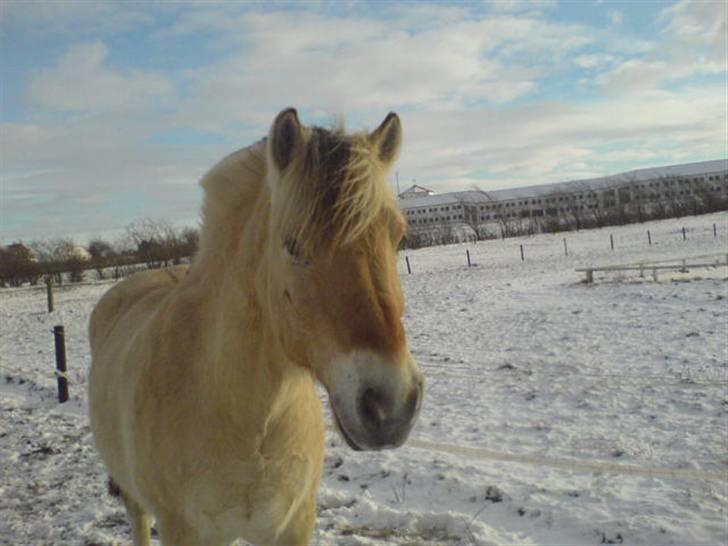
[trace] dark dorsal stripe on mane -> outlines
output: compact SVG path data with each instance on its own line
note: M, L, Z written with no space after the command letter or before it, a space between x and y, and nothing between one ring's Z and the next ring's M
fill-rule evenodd
M382 164L377 158L365 133L346 134L342 131L313 127L308 130L304 145L284 173L283 191L274 213L278 216L276 223L283 239L294 238L298 247L308 254L330 251L350 242L364 233L380 216L380 212L386 207L396 209L392 194L385 180Z
M322 128L314 127L305 153L304 174L306 178L315 184L320 206L325 211L333 211L339 200L343 182L345 180L352 153L352 144L351 139L341 132L332 132Z

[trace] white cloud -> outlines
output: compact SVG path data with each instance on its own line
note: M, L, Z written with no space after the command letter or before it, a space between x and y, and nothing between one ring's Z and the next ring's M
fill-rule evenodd
M574 64L585 69L593 69L614 63L617 59L615 56L603 53L597 53L595 54L590 54L580 55L574 58Z
M485 6L497 12L514 12L531 11L529 12L537 11L552 10L556 8L559 4L558 0L484 0Z
M724 2L683 0L661 11L656 22L662 28L659 36L650 43L646 43L640 48L620 55L621 59L613 58L607 64L604 54L589 55L578 57L575 61L579 66L601 70L589 81L605 91L616 94L653 92L677 83L685 83L696 77L725 74L728 69L728 35L726 31L728 12L728 5Z
M725 71L728 60L728 4L724 1L706 1L682 0L661 11L658 19L663 25L662 33L681 45L703 48L707 57L706 61L720 66Z
M203 173L229 149L215 149L204 147L173 148L150 145L144 142L154 124L127 123L119 119L112 123L105 119L92 122L86 119L68 123L61 127L30 123L0 123L0 149L4 155L0 171L2 232L5 237L46 238L60 234L105 232L119 230L133 220L148 216L195 223L200 203L197 182Z
M180 122L214 128L226 123L260 121L257 113L274 111L289 104L294 88L296 105L303 108L348 112L380 111L393 108L456 109L482 102L505 103L532 93L544 71L590 41L586 29L577 25L565 25L534 18L501 15L478 19L469 18L432 25L426 29L406 30L397 21L332 17L310 14L273 12L250 14L239 20L236 32L245 37L246 44L238 51L206 67L185 73L191 87L190 100L184 107ZM189 17L185 26L199 29L210 23L219 29L217 20L206 15L193 23Z
M120 71L109 68L106 64L109 51L104 43L97 41L92 43L78 44L70 48L60 59L55 67L38 71L31 79L27 93L28 99L49 110L64 112L125 112L142 109L151 104L158 104L162 101L170 99L173 94L173 87L170 81L163 75L135 70Z
M669 92L609 98L589 103L538 103L517 108L459 112L424 112L404 114L405 144L399 170L405 178L415 178L439 191L462 189L463 180L475 180L484 169L497 174L497 185L527 185L615 173L613 163L630 161L625 152L634 151L632 162L647 161L654 165L677 163L699 155L716 158L725 155L725 120L728 115L720 86L713 85ZM623 151L621 158L615 155L615 150Z
M51 67L33 73L26 93L32 117L0 125L1 175L3 190L0 217L21 219L25 233L72 231L64 221L86 226L87 231L117 228L146 215L194 221L200 201L195 182L219 157L264 135L275 113L284 106L298 106L306 123L314 116L345 114L353 128L376 126L388 110L399 110L405 126L405 147L398 169L403 180L414 179L439 191L456 190L476 184L485 187L521 185L615 173L615 163L658 164L725 155L725 84L686 85L690 76L714 74L720 59L710 47L725 33L709 12L693 13L691 4L683 1L660 15L661 36L646 41L624 40L621 29L596 29L546 19L534 13L532 2L502 4L485 17L461 5L442 7L432 4L390 9L384 17L332 15L324 11L251 10L228 4L201 4L182 10L169 26L155 30L150 46L163 48L191 37L218 55L194 70L153 72L120 67L104 42L92 41L71 46ZM574 67L607 94L570 103L567 95L546 102L536 94L555 73L574 71ZM149 145L156 135L175 129L212 132L228 139L213 145ZM65 14L59 28L77 28ZM681 87L665 90L673 80ZM481 180L486 169L490 182Z
M619 25L623 22L624 16L623 12L619 10L610 10L607 15L612 25Z

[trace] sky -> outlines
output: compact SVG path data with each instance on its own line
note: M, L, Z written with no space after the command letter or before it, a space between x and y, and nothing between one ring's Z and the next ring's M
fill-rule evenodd
M0 1L0 244L70 236L82 242L94 236L109 237L142 218L164 219L179 226L198 225L202 195L197 181L221 158L264 137L278 111L294 105L305 124L332 126L341 118L351 130L375 129L390 110L401 115L405 144L392 176L393 187L416 183L438 192L480 188L486 190L596 177L638 168L728 158L728 4L724 1L511 0L454 2L374 1L248 2Z

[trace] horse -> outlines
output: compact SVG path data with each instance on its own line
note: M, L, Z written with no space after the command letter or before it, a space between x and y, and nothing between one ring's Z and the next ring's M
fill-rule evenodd
M407 227L386 178L401 148L402 132L399 116L391 112L373 132L356 132L302 125L294 108L279 112L264 139L221 160L200 181L204 192L199 249L189 266L144 271L116 284L103 295L92 311L89 328L92 362L89 374L89 413L94 442L109 475L110 488L123 496L135 546L149 545L153 517L163 546L227 544L240 538L254 544L308 544L315 530L317 498L323 468L325 427L317 384L324 386L337 429L350 448L361 451L397 448L405 442L420 412L424 380L408 348L402 320L404 301L397 268L397 250Z

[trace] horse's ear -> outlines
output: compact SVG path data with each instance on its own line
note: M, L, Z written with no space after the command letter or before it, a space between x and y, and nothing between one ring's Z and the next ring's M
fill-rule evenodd
M298 118L297 111L293 108L287 108L279 113L274 121L270 131L270 147L273 159L276 166L279 170L283 171L290 163L303 140L301 124Z
M396 113L390 112L378 128L373 131L369 136L370 142L378 148L378 155L381 161L387 164L392 163L398 156L402 140L402 130L400 120Z

